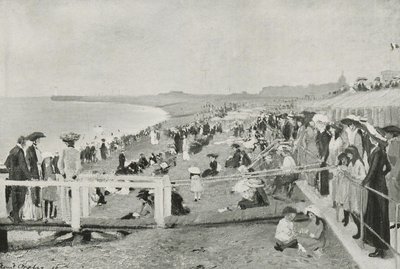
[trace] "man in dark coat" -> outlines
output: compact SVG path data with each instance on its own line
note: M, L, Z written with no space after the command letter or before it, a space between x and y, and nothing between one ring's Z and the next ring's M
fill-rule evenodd
M38 140L39 138L32 137L31 142L32 140L32 145L27 148L26 153L26 158L30 172L32 178L38 180L42 180L42 170L40 169L42 164L39 164L39 156L40 158L42 157L37 155L41 153L37 147ZM40 191L40 187L34 187L31 189L32 195L32 200L33 204L37 207L39 207L41 202Z
M105 144L105 139L102 139L102 143L100 148L101 156L102 160L106 160L107 158L107 146Z
M31 179L31 173L29 172L23 149L25 145L25 137L20 137L17 142L17 145L10 151L9 155L5 164L9 171L9 180L17 180L22 181ZM19 213L25 201L26 187L20 186L11 186L12 192L11 191L12 202L12 211L10 214L14 221L17 223L22 221Z
M123 169L125 167L125 163L126 159L124 151L122 151L119 156L119 164L118 168L121 169Z
M241 165L240 160L241 162L241 153L240 146L237 144L233 144L232 146L235 150L234 155L226 160L225 167L228 167L237 168Z
M364 219L366 225L370 226L387 244L390 244L390 234L389 211L389 204L388 200L373 192L369 191L366 211ZM391 166L386 153L382 145L380 145L378 141L371 141L374 145L368 160L370 167L366 176L362 183L363 186L367 185L371 188L388 196L388 190L385 177L391 170ZM367 229L365 229L366 231L364 240L376 248L375 252L369 254L370 257L384 257L384 250L389 249L380 239ZM371 139L375 139L373 135Z
M286 141L290 140L292 137L293 132L294 128L293 124L286 118L282 128L282 133L285 140Z
M58 167L59 155L59 153L57 152L55 152L55 155L53 159L52 158L52 162L54 169L55 174L60 174L60 171Z

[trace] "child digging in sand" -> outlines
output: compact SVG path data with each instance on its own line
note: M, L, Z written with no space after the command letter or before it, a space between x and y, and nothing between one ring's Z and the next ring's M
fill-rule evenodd
M276 231L275 237L276 241L276 245L274 246L275 250L280 251L282 251L287 248L298 248L298 242L296 238L296 235L293 221L296 216L297 212L294 208L288 206L284 208L282 214L283 212L284 217L279 222Z

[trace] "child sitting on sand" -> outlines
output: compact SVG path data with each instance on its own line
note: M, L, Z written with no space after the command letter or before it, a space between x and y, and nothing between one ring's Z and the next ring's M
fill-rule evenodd
M322 215L318 208L314 205L309 205L304 211L306 215L310 218L310 222L305 229L301 229L298 234L298 238L299 246L299 250L302 250L304 252L312 252L318 257L322 255L321 249L325 246L326 240L325 235L326 225L324 219L322 219Z
M298 246L298 242L296 238L296 234L294 229L294 225L293 221L296 216L297 212L294 208L288 206L284 208L282 214L283 212L284 217L279 222L276 231L275 237L276 241L276 245L274 246L275 250L280 251L282 251L287 248L297 248Z

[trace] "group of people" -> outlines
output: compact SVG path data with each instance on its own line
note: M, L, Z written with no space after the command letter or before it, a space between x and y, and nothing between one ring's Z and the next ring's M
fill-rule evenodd
M73 133L62 134L60 138L68 146L62 150L60 155L47 152L42 152L39 147L40 140L46 136L40 132L35 132L25 137L22 136L18 138L16 146L10 151L5 164L9 172L8 180L24 181L28 180L39 181L54 181L58 180L67 181L75 181L82 169L79 150L75 149L75 142L79 139L80 135ZM14 186L8 188L7 203L11 201L10 219L14 222L18 223L25 220L42 220L46 222L55 218L61 218L68 222L70 219L70 207L71 197L70 190L67 188L52 186L46 187L35 187ZM31 141L31 145L27 147L26 141Z
M400 84L400 76L395 76L390 79L390 80L383 81L382 82L380 77L376 77L373 82L369 83L369 85L367 85L367 83L368 79L363 77L358 78L354 84L352 88L356 91L362 91L379 90L393 88L399 88Z

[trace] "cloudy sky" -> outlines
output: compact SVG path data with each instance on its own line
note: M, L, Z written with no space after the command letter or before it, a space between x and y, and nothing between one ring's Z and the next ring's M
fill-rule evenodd
M37 96L57 94L150 94L175 90L197 93L219 93L244 91L259 92L263 86L284 84L293 85L336 81L343 69L349 81L358 76L374 77L386 69L400 69L400 51L391 52L389 42L400 42L400 8L397 0L333 0L329 1L311 0L191 0L182 1L148 0L139 1L109 0L98 1L72 0L0 0L0 64L0 96Z

